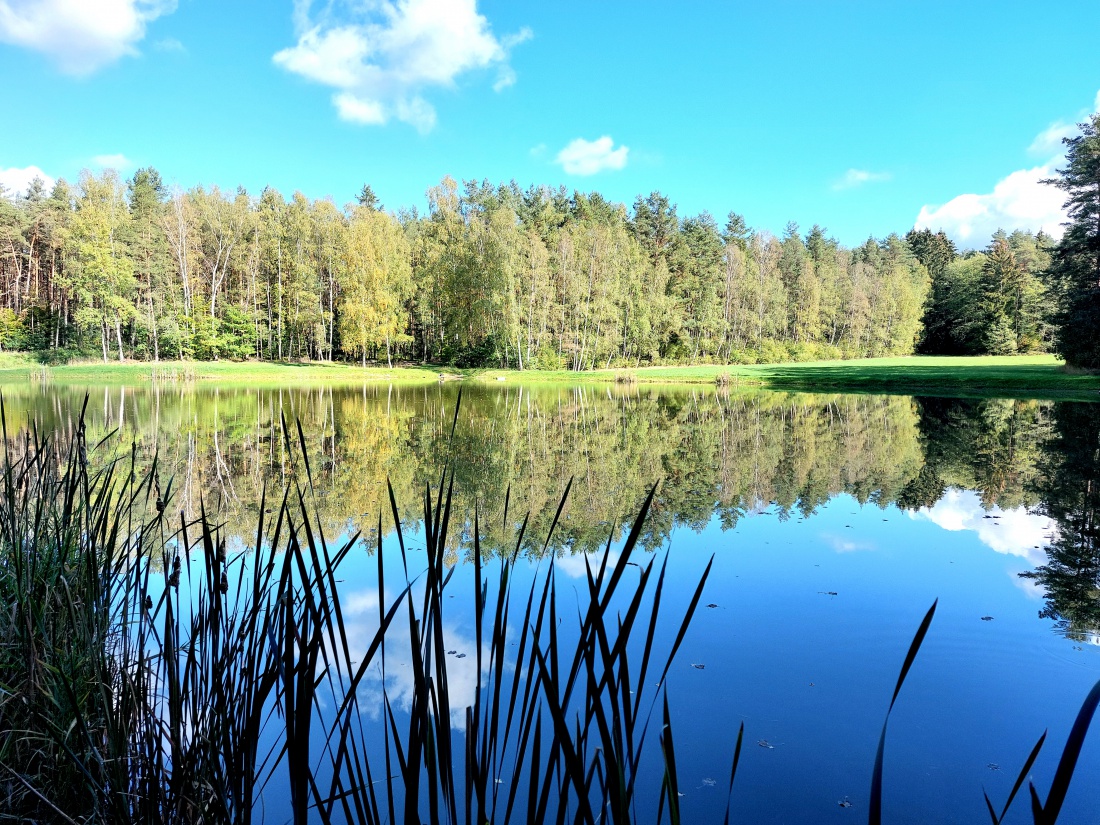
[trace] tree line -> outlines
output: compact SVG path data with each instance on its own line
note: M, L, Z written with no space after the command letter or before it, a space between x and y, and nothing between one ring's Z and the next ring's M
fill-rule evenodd
M960 253L942 231L916 230L846 249L816 224L805 234L792 222L780 236L751 228L733 211L722 225L708 212L682 218L666 195L639 196L629 209L594 192L446 179L428 191L428 210L385 211L368 185L348 207L279 192L167 187L155 168L140 169L127 181L110 170L46 188L38 179L19 197L0 191L0 347L38 351L58 360L94 354L107 359L411 360L530 369L572 369L682 362L733 363L928 353L1004 353L1058 350L1072 360L1081 335L1060 333L1070 325L1097 330L1100 197L1087 169L1098 126L1095 119L1069 142L1068 165L1056 183L1069 191L1072 225L1059 245L1043 234L997 232L985 250Z

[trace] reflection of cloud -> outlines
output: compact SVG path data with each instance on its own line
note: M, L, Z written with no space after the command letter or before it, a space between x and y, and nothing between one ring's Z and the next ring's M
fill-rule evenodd
M1030 600L1041 601L1046 597L1046 590L1034 579L1021 577L1017 575L1011 578L1016 587L1022 591Z
M908 512L911 518L927 520L949 531L969 530L976 532L980 541L995 552L1025 558L1031 565L1040 565L1046 562L1046 554L1040 549L1048 543L1049 537L1056 527L1056 523L1048 517L1028 513L1025 507L1007 510L994 507L987 511L982 507L978 493L972 491L949 489L933 507Z
M845 537L830 533L822 533L821 539L837 553L845 553L863 551L871 551L879 549L873 542L857 542Z
M444 621L443 633L445 649L465 654L461 659L456 655L447 655L447 682L451 707L451 724L454 729L465 729L465 707L473 705L476 697L477 671L476 643L471 634L466 634L453 622ZM385 642L386 669L385 690L391 704L396 708L407 710L411 708L415 682L412 664L410 631L405 608L399 608L387 632ZM378 629L378 588L367 588L342 595L342 611L345 632L354 667L358 668ZM378 719L383 710L381 651L369 667L357 691L361 709L373 719ZM423 593L409 595L417 606L422 604ZM488 649L483 647L484 668L487 672L489 662ZM392 606L393 594L386 592L386 607Z
M586 576L585 559L594 576L598 574L599 569L602 563L603 551L599 551L588 554L580 553L555 557L554 563L555 569L573 579L580 579ZM610 571L618 562L620 555L619 551L611 550L608 555L607 567Z

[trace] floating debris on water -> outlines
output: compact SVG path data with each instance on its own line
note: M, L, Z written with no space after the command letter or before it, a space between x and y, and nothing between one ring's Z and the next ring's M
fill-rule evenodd
M767 749L773 749L776 747L770 743L766 740L762 739L757 741L757 746Z
M842 808L850 808L855 806L853 804L846 795L842 800L838 802L838 806Z
M714 787L718 784L715 779L707 777L702 779L702 784L707 787Z

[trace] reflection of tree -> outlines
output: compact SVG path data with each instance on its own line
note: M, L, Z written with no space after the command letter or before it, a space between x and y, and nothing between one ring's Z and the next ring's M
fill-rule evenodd
M1039 473L1037 465L1051 431L1051 402L1000 399L964 399L920 398L920 433L925 461L923 469L898 496L899 507L932 506L947 486L980 491L983 506L1009 508L1039 503L1034 489Z
M117 427L109 454L128 456L133 442L142 463L158 455L162 478L174 478L175 506L193 517L201 504L247 545L252 541L263 485L271 498L296 476L308 490L295 421L300 421L308 454L314 502L327 539L358 528L369 534L380 516L389 525L388 479L410 530L426 485L436 486L444 462L455 467L453 556L463 552L477 506L486 550L511 550L519 523L529 511L528 550L540 550L567 482L574 477L571 496L556 533L555 549L591 550L603 546L611 530L629 520L655 480L662 481L642 543L650 548L663 544L675 524L700 529L716 515L725 528L760 506L777 505L781 517L808 514L840 492L867 504L916 507L933 505L947 486L979 490L986 505L1038 504L1042 490L1040 458L1052 427L1052 404L1032 401L912 399L906 397L724 392L709 388L681 391L642 387L557 386L534 388L466 387L453 443L450 434L457 394L454 386L245 388L169 385L95 390L89 405L91 444ZM84 398L81 390L52 387L6 388L9 433L36 417L40 427L64 439Z
M295 476L306 487L295 420L302 424L316 504L326 536L375 527L380 509L389 524L388 478L403 514L416 512L426 484L436 485L444 461L455 467L455 554L478 506L486 549L510 549L520 520L530 511L529 549L541 548L566 484L574 477L571 498L556 532L555 549L595 549L605 544L610 530L628 521L654 481L663 480L643 541L649 548L663 544L675 524L701 528L717 513L726 528L760 504L778 504L781 514L808 513L841 491L885 506L921 470L915 403L905 398L765 393L738 395L707 388L683 392L633 387L466 388L453 444L450 435L457 393L451 386L258 389L203 386L97 390L90 406L92 439L118 428L111 452L128 456L132 442L146 464L157 453L163 478L174 477L175 506L193 517L201 502L231 532L250 542L263 486L274 496ZM29 388L6 392L10 429L26 423L33 414L47 431L67 430L84 397L81 390ZM507 523L503 504L510 497ZM284 416L291 433L281 431Z
M1043 508L1058 524L1058 534L1047 549L1048 562L1034 571L1020 575L1039 583L1046 590L1046 606L1040 615L1054 620L1058 628L1070 638L1081 640L1100 632L1100 473L1100 404L1060 403L1055 406L1056 436L1050 443L1048 455L1044 463Z

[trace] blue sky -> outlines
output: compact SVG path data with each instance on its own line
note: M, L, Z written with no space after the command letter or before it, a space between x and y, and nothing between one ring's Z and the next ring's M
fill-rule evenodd
M660 189L678 205L680 214L741 212L751 226L779 233L791 219L806 229L817 222L847 245L921 224L945 229L964 246L984 246L995 226L1057 230L1061 193L1037 183L1058 165L1059 137L1098 106L1100 54L1087 34L1100 28L1100 3L877 2L530 2L526 0L233 0L0 0L0 70L8 111L0 138L0 181L18 190L33 166L50 178L75 179L82 168L156 166L172 184L276 189L346 202L368 181L387 207L426 206L425 192L445 175L592 190L629 205L637 195Z

